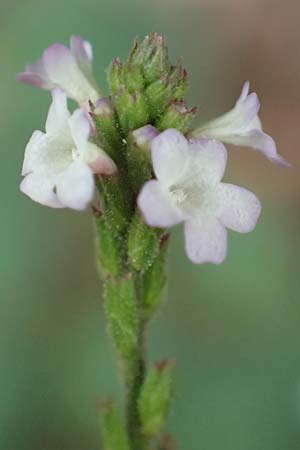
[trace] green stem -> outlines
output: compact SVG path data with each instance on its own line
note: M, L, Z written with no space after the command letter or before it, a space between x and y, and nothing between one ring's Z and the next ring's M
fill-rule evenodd
M146 450L144 439L142 435L141 426L138 410L138 400L140 396L141 389L144 382L146 369L145 356L144 336L145 332L145 323L142 317L141 310L141 285L142 281L141 276L137 275L135 284L136 289L138 324L138 339L136 353L134 360L132 362L131 367L128 367L127 376L127 400L126 413L128 434L131 445L131 450Z

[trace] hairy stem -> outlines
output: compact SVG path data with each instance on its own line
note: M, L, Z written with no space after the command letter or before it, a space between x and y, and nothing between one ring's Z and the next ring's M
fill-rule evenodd
M137 304L138 328L138 339L135 357L130 368L128 368L127 381L127 397L126 414L128 435L131 445L131 450L146 450L144 441L141 430L141 425L138 410L138 401L145 376L146 369L145 358L145 348L144 344L145 324L141 312L141 287L142 281L141 276L137 275L135 280Z

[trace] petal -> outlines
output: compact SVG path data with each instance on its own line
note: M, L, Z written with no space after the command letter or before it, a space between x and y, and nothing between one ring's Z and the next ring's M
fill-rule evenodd
M56 186L56 190L58 198L63 205L76 210L82 210L86 208L92 199L94 191L94 178L91 171L87 165L80 161L74 161L61 175Z
M149 180L143 187L138 197L137 203L144 217L147 224L151 226L165 228L173 226L179 223L183 220L181 213L172 203L167 193L163 189L157 180Z
M75 58L78 65L81 70L89 80L93 83L94 81L92 69L93 54L92 47L90 43L84 40L80 36L72 35L70 42L70 49L72 54Z
M69 125L73 139L80 154L83 155L85 151L91 129L90 123L87 117L86 113L84 109L76 109L72 115L69 120Z
M189 158L189 150L188 143L184 136L178 131L174 129L168 129L155 138L152 142L152 160L155 173L159 181L165 186L169 186L176 182L184 172L188 164Z
M87 143L86 149L84 157L84 161L87 163L94 174L98 174L105 175L109 176L115 174L118 170L116 165L112 159L106 154L106 152L94 144L92 143Z
M239 135L233 135L229 138L226 138L226 142L231 144L249 147L261 152L269 159L274 163L286 167L290 167L290 163L285 160L277 151L277 147L275 142L272 137L268 135L258 128Z
M227 253L227 232L224 226L215 219L211 218L206 218L205 220L201 220L194 222L186 222L184 227L186 247L186 251L188 256L191 261L198 264L203 263L208 263L219 264L223 262Z
M69 133L68 120L70 116L69 111L67 107L67 98L65 93L60 89L56 88L52 90L52 103L49 110L45 128L47 133L53 134L60 133Z
M81 104L86 104L90 100L96 100L99 96L98 92L95 89L90 83L82 72L70 50L65 46L61 44L55 44L44 51L44 61L45 69L52 83L62 88L66 92L68 96L72 98Z
M48 90L53 88L54 86L47 74L44 65L43 58L41 58L34 63L26 66L25 72L19 74L15 77L18 81L30 84L36 87Z
M197 129L193 132L193 136L198 137L202 136L209 138L218 139L225 142L229 142L227 138L234 134L239 134L247 131L255 118L260 108L260 103L256 93L248 95L249 87L249 82L246 82L243 87L242 92L233 109L221 116L208 122Z
M20 188L21 191L35 201L46 206L56 208L63 208L64 206L59 200L55 192L55 185L57 180L57 176L47 176L47 178L43 172L35 172L37 173L32 173L26 176L21 183Z
M54 138L39 131L35 131L33 134L26 147L22 171L23 176L29 173L37 170L44 173L44 175L49 174L57 174L66 169L72 160L71 149L68 139L64 139L64 135Z
M243 86L242 89L241 95L240 96L236 103L241 103L245 100L246 100L249 94L250 86L250 82L248 81L246 81Z
M189 170L189 178L194 178L195 182L199 182L200 184L213 185L219 182L223 177L227 163L227 151L224 145L220 141L205 139L193 139L189 141L190 157L191 160Z
M216 192L220 207L219 217L223 225L231 230L243 233L247 233L253 230L256 225L261 212L261 205L257 197L251 192L241 187L225 183L221 183Z

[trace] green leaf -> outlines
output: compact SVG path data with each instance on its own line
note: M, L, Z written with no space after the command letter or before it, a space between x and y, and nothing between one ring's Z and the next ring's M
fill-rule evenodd
M169 361L163 361L150 370L142 389L138 404L143 433L150 438L156 436L162 429L165 425L169 412L172 398L173 388L173 370L174 364Z
M102 434L103 438L104 450L130 450L128 439L125 429L124 425L120 417L115 404L110 401L105 404L103 408L102 419Z
M127 275L127 276L117 280L113 279L108 279L105 290L106 306L109 323L109 328L115 344L120 353L126 360L130 362L134 359L137 346L138 336L137 302L134 281L132 275Z

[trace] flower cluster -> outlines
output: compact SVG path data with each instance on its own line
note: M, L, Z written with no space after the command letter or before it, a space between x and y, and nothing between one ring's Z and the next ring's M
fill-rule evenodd
M137 204L147 226L166 229L183 222L184 226L187 256L195 263L211 262L217 264L223 261L227 252L227 228L244 234L253 230L260 215L261 209L260 203L254 194L241 187L222 182L227 162L227 151L223 143L246 146L259 151L273 162L282 165L289 165L278 153L274 140L263 131L258 115L260 105L257 95L249 92L249 81L244 84L242 92L233 109L220 117L193 129L189 126L195 114L195 109L189 110L182 99L186 86L186 71L179 65L169 66L163 38L153 33L139 47L135 45L126 64L122 65L118 59L114 60L109 72L110 98L103 97L93 75L91 45L76 35L71 38L70 49L60 44L56 44L45 50L41 59L26 68L25 72L18 75L18 80L52 92L52 100L45 127L45 133L35 130L26 148L22 174L21 190L35 201L50 207L59 208L67 207L79 210L87 208L94 200L95 185L98 179L120 179L121 183L117 184L134 217ZM67 97L76 101L80 107L71 114L67 107ZM100 195L105 195L100 186Z

